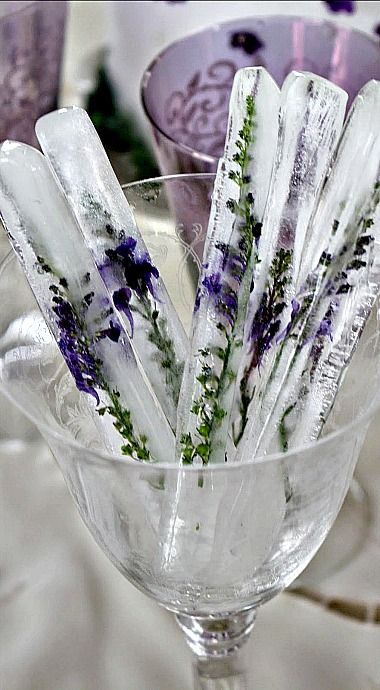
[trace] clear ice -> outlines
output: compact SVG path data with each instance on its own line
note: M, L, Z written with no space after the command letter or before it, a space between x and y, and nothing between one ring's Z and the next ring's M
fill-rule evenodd
M258 261L245 324L243 351L235 389L234 419L232 433L238 448L235 460L240 459L248 453L253 457L258 444L260 434L270 412L270 406L262 403L267 385L271 386L273 397L273 371L276 367L276 358L288 335L288 324L300 316L299 311L298 291L304 275L311 271L302 254L309 224L336 147L343 123L347 94L338 87L322 78L308 73L292 72L286 79L281 91L278 145L258 251ZM325 227L319 225L315 230L317 243L324 241Z
M274 386L268 386L262 402L269 419L267 426L263 425L258 454L287 449L318 438L333 404L337 391L380 289L380 216L379 201L380 133L377 124L380 120L380 83L372 81L365 86L354 101L330 172L308 231L309 240L304 247L307 265L320 253L320 260L307 278L303 277L304 285L300 301L307 299L307 306L300 321L280 353L273 376ZM324 245L315 241L319 227L329 228Z
M177 454L185 464L189 462L222 462L225 458L225 450L228 439L228 425L233 395L233 381L238 369L245 319L262 220L268 192L277 139L278 125L279 90L264 68L246 68L237 73L233 85L224 155L219 163L213 195L202 271L200 276L192 325L191 352L185 369L180 398L177 431Z
M42 149L50 164L69 201L104 282L112 295L115 308L129 333L135 351L173 430L176 429L178 400L184 364L188 351L188 339L163 283L150 257L137 226L131 209L116 177L97 133L87 113L82 108L69 108L56 111L41 117L36 124L36 133Z
M32 147L14 142L4 142L0 149L0 202L2 218L14 248L21 261L33 292L80 390L85 393L90 408L108 448L118 453L122 447L129 446L128 454L137 459L148 459L164 462L174 460L174 436L131 346L129 336L120 321L89 250L84 243L79 227L63 194L53 177L44 156ZM150 458L139 456L139 448L149 448ZM110 403L119 416L112 416L104 410ZM112 423L116 420L124 433L120 435ZM94 410L103 407L104 412L101 416ZM133 429L128 431L131 421Z

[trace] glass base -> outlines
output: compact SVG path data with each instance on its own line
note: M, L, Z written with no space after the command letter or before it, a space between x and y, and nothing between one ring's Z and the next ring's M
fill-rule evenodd
M338 516L328 536L314 558L293 584L290 589L305 588L318 589L318 584L322 581L340 571L353 560L363 547L370 530L371 521L369 500L367 495L357 479L353 478L345 500Z
M185 635L186 640L191 649L198 658L222 658L233 654L238 651L247 640L253 628L256 617L256 610L252 608L248 610L232 614L226 614L218 616L203 616L203 617L180 614L176 615L177 622Z

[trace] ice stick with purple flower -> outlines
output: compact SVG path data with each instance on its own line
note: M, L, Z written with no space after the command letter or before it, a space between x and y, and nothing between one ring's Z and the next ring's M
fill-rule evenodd
M245 318L261 229L261 224L268 192L278 132L279 90L264 68L245 68L237 72L232 89L227 134L224 154L218 166L207 233L203 266L199 280L192 325L191 352L185 369L180 399L177 432L177 452L183 463L203 463L224 461L228 439L228 419L233 397L233 383L238 369Z
M174 461L174 437L167 421L135 357L129 341L90 253L84 242L77 222L43 155L32 147L15 142L4 142L0 149L0 208L3 221L37 300L79 390L86 395L90 412L97 421L97 425L108 449L127 455L137 460L156 461Z
M358 230L356 239L348 250L344 248L345 270L340 270L341 262L337 262L336 271L322 290L314 307L309 332L304 333L304 339L298 343L296 354L258 448L258 455L294 448L318 438L334 402L338 390L380 290L380 184L377 180L364 208L351 222ZM319 320L319 328L315 331L315 324Z
M87 113L79 108L68 108L49 113L38 120L36 127L37 137L50 164L70 203L105 284L112 295L115 308L129 332L136 353L173 430L176 428L177 406L184 364L188 351L188 339L159 274L150 257L137 226L133 213L115 175L96 131Z
M270 419L270 427L264 435L265 424L262 428L261 450L281 444L281 436L291 445L318 437L338 389L338 384L353 353L379 287L378 265L379 257L379 195L378 182L380 163L380 82L370 81L360 91L351 108L330 174L321 194L317 209L309 230L309 239L304 248L305 254L316 255L319 250L314 240L314 226L330 227L330 236L313 275L314 291L304 328L296 329L296 359L287 378L282 377L282 395ZM302 406L293 406L294 390L300 389L302 379ZM297 414L299 421L298 428L291 433L292 423Z
M253 418L258 413L263 393L269 380L281 338L287 337L287 325L298 313L297 287L301 269L307 273L311 270L301 259L308 226L340 135L347 98L347 94L337 86L320 77L307 73L292 72L285 80L281 93L279 136L276 158L258 251L258 258L253 289L250 296L244 335L243 352L235 388L235 403L233 408L232 431L236 445L240 443L249 418ZM320 242L326 232L326 228L318 226L316 230Z
M346 270L351 261L348 253L355 243L359 231L358 216L371 193L376 180L380 157L380 133L377 128L377 123L380 119L380 83L371 80L360 92L352 106L332 164L331 171L321 193L316 210L309 224L303 249L295 296L292 302L292 310L287 325L276 338L276 357L265 389L262 394L259 407L251 418L246 432L250 449L255 453L268 422L275 423L271 417L277 398L285 384L287 373L297 352L299 343L322 334L320 326L321 321L326 332L327 322L324 318L324 313L329 311L329 297L320 298L333 284L335 276ZM324 237L320 236L319 228L324 229ZM301 355L305 357L305 347ZM307 273L312 265L312 271Z

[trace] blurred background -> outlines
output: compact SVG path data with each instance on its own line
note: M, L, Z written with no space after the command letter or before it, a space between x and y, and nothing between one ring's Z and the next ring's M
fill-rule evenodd
M375 1L332 1L312 0L295 2L281 1L233 1L161 0L130 2L91 2L87 0L68 3L67 29L60 96L60 105L75 104L86 105L111 155L116 170L122 182L154 175L157 169L152 154L152 141L148 120L141 101L140 90L144 72L156 56L170 44L188 35L216 24L235 21L226 31L226 44L217 56L230 61L233 54L236 67L251 64L266 64L266 56L276 53L284 39L283 26L270 27L264 46L258 32L251 26L261 17L275 16L284 17L299 16L313 19L321 23L332 22L343 28L362 31L380 46L380 3ZM197 64L203 77L213 62L215 29L209 31L204 41L201 55L181 48L174 66L178 77L174 77L173 70L166 71L154 93L147 96L155 99L156 106L149 104L150 117L154 120L157 109L162 118L167 103L162 92L175 91L179 78L182 92L187 86L185 63L191 60L194 64L193 73L197 74ZM285 29L288 55L278 58L285 73L293 68L311 69L318 72L318 60L310 60L309 51L313 51L307 40L301 49L297 28ZM379 54L372 53L368 58L369 42L365 37L364 43L350 49L351 63L344 66L354 73L357 60L366 60L362 83L379 70ZM327 44L336 42L337 50L330 53L332 60L347 61L347 39L331 39L326 28L313 50L321 56L330 50ZM188 161L163 172L175 172L184 167L195 169ZM319 69L334 80L331 70ZM294 61L302 49L303 60ZM224 74L216 76L217 80L226 79ZM191 142L192 147L197 149L197 143Z
M140 1L45 0L38 2L0 2L0 140L11 138L35 144L33 125L38 116L59 106L81 105L89 111L121 183L169 172L214 169L223 139L229 92L235 68L251 64L265 64L280 84L290 69L306 69L327 76L348 89L351 99L364 82L380 77L380 1L244 1L154 0ZM113 568L85 530L47 447L33 426L2 397L0 401L0 690L184 690L191 687L190 655L172 618L129 585ZM380 592L380 544L378 536L380 483L377 420L364 448L358 471L361 483L374 500L374 525L366 552L353 561L350 572L332 577L307 596L284 594L266 607L247 653L254 667L257 686L274 690L380 690ZM5 235L0 233L0 262L9 249Z

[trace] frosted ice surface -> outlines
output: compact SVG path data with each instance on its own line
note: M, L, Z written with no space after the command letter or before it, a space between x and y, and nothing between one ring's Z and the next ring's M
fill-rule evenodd
M286 336L287 325L296 314L298 285L304 266L301 260L307 230L336 147L343 123L347 94L338 87L318 76L306 73L292 72L285 81L281 93L279 136L274 167L258 252L259 257L253 290L250 299L244 337L243 354L235 390L235 411L240 408L239 402L242 398L241 387L243 381L246 398L251 401L247 417L251 419L245 432L245 437L250 439L247 447L254 453L268 411L266 407L262 408L262 398L276 364L276 358L282 341ZM244 443L240 442L236 460L242 457ZM318 228L320 242L326 228ZM278 287L283 280L284 286L281 295Z
M56 315L53 311L55 293L51 289L52 282L56 288L64 289L61 279L67 282L71 301L83 305L83 300L92 293L85 316L85 326L92 340L96 355L103 363L102 370L110 389L117 389L120 394L120 402L130 410L136 433L147 434L152 455L163 462L173 460L174 437L158 403L136 359L130 344L128 334L124 331L114 311L110 312L111 307L109 295L99 274L65 198L55 181L43 156L35 149L20 143L6 142L0 148L0 196L1 212L12 243L22 263L28 279L42 311L57 341L62 338L62 330L58 327ZM96 414L98 425L107 438L108 447L119 452L123 440L116 431L108 414L101 417ZM121 331L118 341L113 343L109 337L98 338L98 333L112 326ZM100 389L98 393L103 403L108 404ZM53 272L44 270L44 264L53 267Z
M198 285L198 298L192 324L191 355L185 369L180 398L177 433L177 454L181 456L181 439L183 434L190 434L194 445L202 444L202 435L198 434L201 423L199 414L192 412L193 405L203 393L198 379L206 365L219 380L218 387L217 403L226 413L220 424L214 424L210 432L212 452L209 459L213 462L224 460L233 390L231 380L238 367L246 310L255 262L255 242L251 243L245 257L241 242L244 235L244 224L247 218L236 213L236 206L241 211L247 208L257 223L261 223L267 197L277 137L279 90L267 72L261 68L245 68L236 74L231 96L229 118L224 156L219 163L213 195L203 266ZM223 364L221 358L216 352L217 347L228 352ZM254 110L249 114L248 100L252 96ZM210 354L202 357L198 354L201 348ZM246 130L247 139L243 141L241 130ZM245 152L240 162L235 158ZM240 279L236 278L236 271L240 271ZM216 417L210 408L210 417ZM239 185L236 174L241 176ZM227 330L220 331L220 324Z
M98 267L103 267L101 275L111 293L116 293L127 285L132 285L118 263L109 259L106 252L115 249L124 242L136 241L134 252L138 261L146 259L152 263L136 223L131 209L116 177L97 133L87 113L82 108L69 108L52 112L39 119L36 126L37 137L48 160L69 201ZM145 290L144 297L139 299L138 289L132 292L130 303L135 309L133 313L133 346L147 374L156 395L173 429L176 428L177 406L184 362L188 352L188 339L161 279L151 276L152 292ZM172 342L172 348L167 357L165 348L156 344L160 336ZM119 317L131 332L130 320L124 311L119 309ZM156 313L153 326L152 313Z

